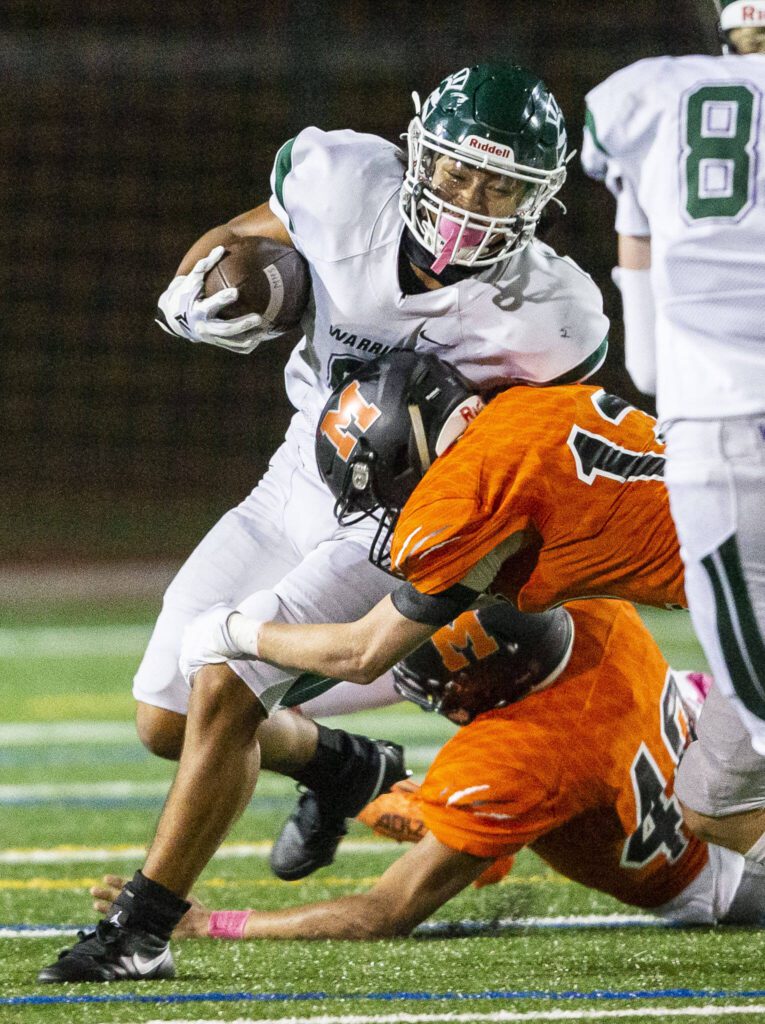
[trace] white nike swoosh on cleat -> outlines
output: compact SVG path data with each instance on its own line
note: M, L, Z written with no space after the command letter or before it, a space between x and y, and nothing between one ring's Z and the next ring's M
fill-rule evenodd
M157 957L147 959L135 953L132 957L122 957L126 967L132 967L140 976L146 976L150 974L164 963L170 954L169 948L165 948Z

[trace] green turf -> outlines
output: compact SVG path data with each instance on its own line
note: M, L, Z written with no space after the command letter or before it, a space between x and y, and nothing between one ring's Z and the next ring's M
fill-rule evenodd
M613 1002L469 998L490 991L539 990L550 993L683 988L734 991L763 988L760 933L733 929L664 930L648 929L541 931L498 937L365 943L251 943L189 942L177 944L178 981L142 985L76 986L64 990L35 984L35 972L68 941L60 938L1 939L0 1000L63 994L118 996L222 993L329 993L335 999L292 1002L88 1003L75 1005L0 1005L0 1021L59 1023L74 1018L85 1022L302 1017L331 1014L395 1015L401 1013L571 1009L636 1008L658 1002L636 999ZM3 790L4 848L139 845L149 840L174 766L146 755L132 734L130 680L140 655L8 657L0 682L0 728L11 729L0 752L3 786L132 783L128 796L60 793L38 800L33 790ZM304 882L288 885L274 880L263 857L213 860L200 882L199 896L211 905L277 907L361 890L400 852L392 843L388 852L341 853L334 864ZM107 871L130 875L140 861L1 864L0 869L0 924L37 923L78 924L93 920L86 888ZM560 879L530 853L523 853L505 884L464 893L436 915L445 921L625 911L613 900ZM4 618L4 628L136 625L148 631L154 609L151 603L125 602L117 605L23 606ZM406 706L348 719L352 728L405 741L418 755L414 765L421 773L423 751L439 744L452 731L447 722ZM230 843L271 838L291 806L294 790L287 781L265 774L252 805L232 831ZM703 663L686 614L649 612L646 617L666 655L676 667L693 668ZM83 743L10 741L13 723L71 723L103 722L112 732ZM381 1001L369 993L394 992L461 993L465 1000ZM661 1005L701 1005L715 1000L666 997ZM352 826L352 839L369 836L359 825ZM733 996L715 1002L743 1005L747 1000ZM741 1020L765 1020L754 1014Z

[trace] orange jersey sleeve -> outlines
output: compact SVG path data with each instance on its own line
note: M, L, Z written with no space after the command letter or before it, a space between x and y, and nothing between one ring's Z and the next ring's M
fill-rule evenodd
M706 847L687 833L673 790L674 769L688 737L688 725L665 661L633 608L622 601L583 601L568 607L575 621L576 639L569 667L557 683L510 706L484 713L450 739L431 766L419 794L425 823L444 845L482 857L497 857L529 844L560 873L637 906L658 906L679 894L706 864Z
M454 446L431 467L403 509L393 538L392 567L423 593L438 593L460 581L478 590L491 589L514 600L522 611L538 611L575 598L610 596L658 606L685 605L682 563L664 481L664 452L651 417L596 388L580 385L539 389L516 386L495 398Z

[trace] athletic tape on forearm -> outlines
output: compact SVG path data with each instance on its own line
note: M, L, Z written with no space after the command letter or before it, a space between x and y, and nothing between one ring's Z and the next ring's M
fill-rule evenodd
M208 924L207 931L208 937L222 939L239 940L243 939L246 922L250 911L228 911L224 910L211 912Z
M625 365L636 387L645 394L656 394L655 313L655 305L652 288L650 270L615 267L612 272L612 278L621 292L623 309Z
M227 624L227 631L236 649L255 658L259 658L258 639L263 623L259 620L249 618L235 611L229 618Z

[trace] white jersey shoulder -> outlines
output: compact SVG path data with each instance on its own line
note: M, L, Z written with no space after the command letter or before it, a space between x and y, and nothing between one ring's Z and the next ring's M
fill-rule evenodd
M662 86L672 77L673 57L656 57L641 60L614 73L586 94L586 134L594 145L582 157L586 170L594 177L603 177L604 161L610 158L622 158L637 151L649 141L661 111L660 101Z
M656 329L659 415L663 420L688 416L708 418L765 411L765 354L762 325L765 308L765 84L765 54L667 57L642 60L612 75L588 94L583 160L586 173L605 182L617 198L617 232L651 236L652 284L657 310Z
M296 246L308 259L339 260L367 251L372 242L379 199L398 195L405 165L402 152L394 145L379 137L347 130L325 131L310 126L285 144L277 155L271 177L271 208L288 229Z
M286 226L297 248L306 256L311 270L313 301L302 323L306 334L291 355L286 371L287 395L313 424L329 393L349 369L394 348L406 348L433 352L459 368L477 386L487 391L520 380L542 385L563 379L581 379L594 371L605 357L608 326L598 288L572 261L558 257L550 247L534 241L509 261L447 287L412 295L401 289L400 250L404 223L397 208L404 167L398 147L374 136L347 131L325 132L309 127L279 151L273 170L271 208Z

